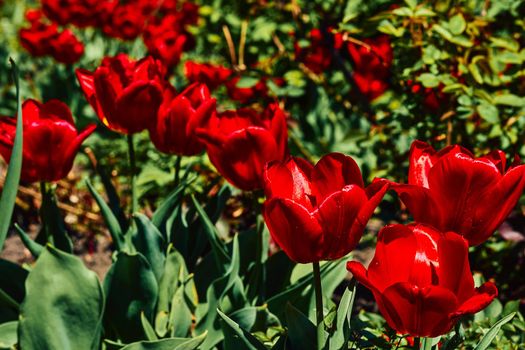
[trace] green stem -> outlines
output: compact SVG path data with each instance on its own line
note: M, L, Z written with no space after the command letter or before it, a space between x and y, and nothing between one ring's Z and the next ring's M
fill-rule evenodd
M312 262L313 272L313 278L315 294L316 306L317 335L317 346L318 350L323 349L324 343L324 327L322 326L324 321L323 308L323 301L321 279L319 262Z
M138 201L136 187L136 178L137 174L135 153L133 139L133 134L127 135L129 160L131 171L131 193L132 199L131 214L137 213L138 205Z
M421 344L420 349L423 350L431 350L432 348L433 338L420 338L420 342Z
M180 182L180 175L182 156L178 155L177 155L175 163L175 175L174 180L175 188L179 186Z

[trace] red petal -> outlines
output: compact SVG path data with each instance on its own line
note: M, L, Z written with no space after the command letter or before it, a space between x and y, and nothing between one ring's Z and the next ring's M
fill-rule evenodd
M159 84L151 81L139 81L131 84L125 88L115 102L115 114L112 119L107 121L116 129L125 133L134 133L146 129L155 122L156 116L162 100L162 90Z
M500 150L495 150L482 157L479 158L481 159L485 159L493 163L499 170L501 174L504 174L506 169L506 156L504 152Z
M292 260L301 263L305 263L316 262L320 260L320 245L322 241L323 232L316 219L303 207L288 199L275 198L266 202L263 209L264 218L273 239L285 252Z
M439 210L441 214L442 221L439 228L444 231L453 231L462 234L467 234L472 228L474 223L475 213L480 207L488 203L481 201L484 193L496 186L501 178L498 168L491 162L483 159L472 159L470 156L460 152L451 152L446 156L441 158L430 171L429 176L429 184L431 193L433 198L439 206Z
M362 207L369 201L363 189L355 185L348 185L341 191L331 194L319 207L315 214L324 233L322 245L319 247L323 252L323 260L335 260L347 254L355 248L362 235L362 231L354 231L353 227L356 223L357 216Z
M312 170L310 179L314 189L317 202L320 203L334 192L341 191L345 186L354 184L364 189L363 181L359 167L354 160L350 157L340 153L331 153L322 157Z
M398 282L406 282L409 280L416 252L417 242L410 227L398 224L385 226L379 233L374 257L368 268L368 278L381 292L389 286Z
M75 125L74 119L68 106L60 100L52 99L41 105L41 118L48 118L52 120L62 120L67 122L71 124L71 125Z
M468 259L468 243L463 237L455 233L447 232L438 242L439 264L438 274L439 276L439 285L448 289L457 296L458 302L462 302L467 298L471 296L474 289L474 283Z
M412 185L422 186L428 188L428 176L430 169L434 164L436 160L435 151L431 146L424 142L417 140L412 143L410 151L410 159L409 174L408 183Z
M256 127L251 127L232 133L220 147L208 147L208 154L212 162L223 176L234 185L239 188L245 190L252 190L263 186L262 176L266 163L274 160L278 160L280 156L275 141L272 136L267 130Z
M398 283L391 286L384 291L382 295L382 303L378 303L380 310L383 315L388 315L386 318L390 326L401 333L408 333L413 336L426 337L435 337L447 333L453 324L449 317L449 313L457 307L457 299L449 290L435 286L423 288L419 288L407 283Z
M62 177L67 176L72 167L74 159L81 145L87 137L88 137L96 130L96 125L92 124L86 127L70 144L67 150L63 155L62 168Z
M450 317L455 318L460 317L464 315L477 313L489 305L494 299L498 295L498 291L495 285L491 282L486 282L480 287L476 289L474 295L473 295L459 306L459 308L455 312L451 313Z

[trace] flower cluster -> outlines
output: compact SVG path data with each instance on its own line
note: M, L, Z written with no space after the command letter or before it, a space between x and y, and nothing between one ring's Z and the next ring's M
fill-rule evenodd
M42 12L38 10L30 10L26 12L26 18L31 25L27 28L22 28L19 33L21 45L34 57L51 55L56 61L67 64L71 64L79 60L84 52L84 46L69 29L60 31L56 23L45 23Z

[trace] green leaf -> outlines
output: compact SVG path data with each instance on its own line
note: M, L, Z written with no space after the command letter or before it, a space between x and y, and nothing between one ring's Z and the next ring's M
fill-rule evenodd
M504 325L513 319L516 314L515 312L512 313L504 317L494 324L484 336L474 349L475 350L484 350L488 348L502 327Z
M260 80L259 78L247 76L242 76L239 80L236 85L237 88L250 88L256 85Z
M133 219L136 225L136 230L132 236L132 242L137 251L141 253L145 257L153 271L157 280L159 282L164 271L165 257L165 243L163 237L156 227L145 215L139 213L133 214Z
M96 190L88 179L86 179L86 184L90 192L94 198L100 208L100 209L112 238L115 248L119 251L125 248L125 242L123 232L122 234L122 229L118 220L115 216L113 212L104 200Z
M449 41L452 39L453 35L446 29L442 26L438 24L434 24L431 29L440 35L445 39L448 41Z
M0 325L0 350L5 350L14 349L18 341L18 334L17 336L18 328L18 321L13 321L1 324Z
M27 233L17 224L15 222L15 229L24 245L31 253L35 258L37 258L45 248L44 246L38 243L31 239Z
M21 106L20 86L19 85L18 69L14 60L10 59L11 67L12 65L11 72L14 82L15 81L17 101L17 124L14 142L7 172L0 200L0 251L2 250L4 243L10 224L17 194L21 171L22 163L23 133L23 120Z
M355 299L356 283L354 279L351 284L345 290L337 310L336 321L336 330L333 335L329 338L330 344L330 349L333 350L346 349L351 333L351 319L353 304Z
M19 324L19 337L20 347L24 349L59 349L63 350L92 349L99 349L102 330L102 317L104 310L104 295L96 274L86 268L80 259L49 246L40 256L34 268L30 273L26 282L26 296L21 306Z
M343 23L346 23L358 17L362 8L362 0L348 0L346 4L345 8L343 12Z
M477 110L481 118L490 123L493 124L499 123L499 113L497 107L484 101L483 101L477 106Z
M143 329L147 339L150 341L154 341L159 339L158 338L153 327L146 317L145 318L144 313L141 313L141 321Z
M496 95L494 98L494 103L498 105L503 105L515 107L525 107L525 98L521 97L518 96L513 94L507 93L508 94L504 94Z
M315 350L317 342L317 330L315 325L300 311L289 303L287 303L285 311L286 318L288 329L288 336L293 349L310 350Z
M191 350L198 349L205 339L207 335L206 332L194 338L171 338L155 341L143 341L130 344L125 346L120 349L125 350Z
M128 227L128 221L123 209L121 205L119 196L112 182L110 177L104 168L103 168L99 162L96 167L96 170L99 175L107 196L110 208L120 225L122 231L127 231Z
M104 282L104 287L107 297L105 317L105 322L108 328L114 331L120 339L126 342L136 341L144 338L145 336L140 318L142 311L148 320L152 319L158 295L158 287L155 275L149 264L142 254L138 253L131 254L124 252L119 252L115 262L109 270Z
M423 73L416 79L419 81L424 85L422 86L429 88L433 88L438 86L440 82L439 78L433 74L429 73Z
M42 223L42 229L47 242L48 240L56 247L66 252L71 253L73 252L73 244L67 233L63 219L57 204L57 200L54 187L52 184L41 183L42 201L40 211L40 215Z
M464 32L466 28L466 22L462 14L458 13L451 18L449 22L449 28L451 33L455 35L458 35Z
M218 315L221 317L222 321L223 328L225 335L225 349L228 350L230 349L233 350L241 348L240 344L236 343L234 339L240 339L244 349L251 350L266 350L266 347L249 332L244 329L231 319L219 310L217 310ZM237 336L238 338L229 337L229 331L233 331L233 334Z
M192 194L191 198L195 207L204 226L204 230L208 238L212 248L212 252L216 261L217 265L221 270L225 270L230 262L230 258L227 253L225 249L224 243L219 239L219 235L215 226L210 219L202 207L198 202Z

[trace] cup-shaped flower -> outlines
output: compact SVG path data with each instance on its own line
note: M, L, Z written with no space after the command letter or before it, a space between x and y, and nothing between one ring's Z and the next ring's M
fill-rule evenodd
M156 122L149 130L151 139L158 150L165 153L189 156L201 153L204 149L204 144L200 142L195 133L196 129L203 126L210 119L211 115L215 110L216 100L210 96L208 88L202 84L194 83L187 88L181 93L177 95L174 89L166 89L164 95L164 101L159 110Z
M470 269L468 257L468 243L464 238L453 232L443 233L429 226L421 224L402 225L398 224L384 227L379 233L375 254L367 270L361 263L353 261L347 263L347 268L359 282L372 291L380 311L390 326L398 332L420 337L435 337L447 333L461 316L478 312L490 304L497 295L497 287L491 282L487 282L478 288L474 288L474 282Z
M520 165L518 160L507 171L505 154L501 151L494 151L484 156L476 158L469 151L458 145L450 146L437 152L430 145L416 140L411 146L408 184L394 184L393 188L407 207L415 221L431 225L443 231L452 231L464 236L472 247L486 241L505 219L517 203L525 187L525 165Z
M224 178L237 187L243 190L251 190L263 188L263 171L266 163L275 160L283 160L288 156L286 115L277 104L273 102L262 113L246 108L224 112L219 114L214 113L206 127L197 129L197 133L201 141L205 143L207 152L210 160Z
M22 106L23 122L23 153L21 179L26 182L49 181L57 181L67 176L72 167L74 159L83 141L95 130L96 126L92 124L78 134L73 118L67 105L57 100L51 100L42 104L34 100L26 100ZM0 153L5 160L9 161L14 143L16 128L16 118L2 117L0 121Z
M221 65L216 65L208 63L198 63L191 61L187 61L185 64L185 74L187 78L190 82L197 82L202 83L207 85L210 90L213 90L222 85L225 84L232 74L233 72L232 70Z
M132 134L146 129L155 122L156 116L163 99L164 75L164 68L160 62L155 60L151 56L137 61L130 60L125 54L120 54L114 57L106 57L93 73L83 69L76 69L77 78L86 98L104 124L111 129L126 134Z
M263 214L272 238L285 252L293 260L300 263L317 262L323 260L332 260L340 258L353 250L361 238L367 222L386 192L388 185L377 183L365 188L359 167L351 157L338 153L331 153L326 155L314 166L302 159L293 157L284 162L271 162L266 168L264 177L267 200L264 205Z

